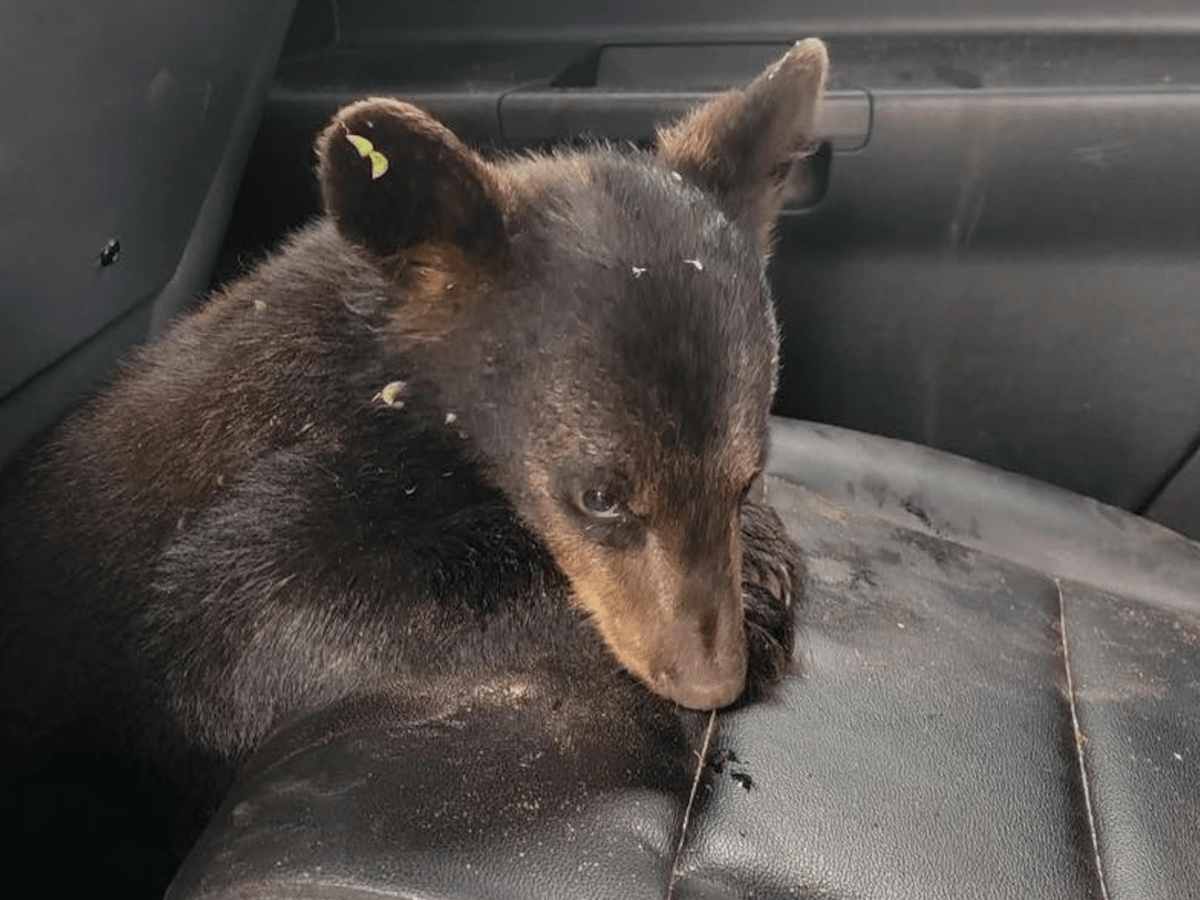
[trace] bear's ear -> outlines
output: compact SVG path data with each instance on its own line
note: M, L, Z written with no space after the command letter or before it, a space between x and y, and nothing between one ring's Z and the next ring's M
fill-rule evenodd
M451 131L415 106L389 98L370 98L343 108L317 140L318 169L325 208L344 238L386 260L417 244L451 244L479 262L499 253L506 241L499 189L486 162L463 144Z
M764 250L771 246L775 218L784 199L794 165L815 148L812 134L824 89L828 60L825 45L818 39L801 40L744 89L731 92L697 108L676 125L658 131L659 156L686 179L714 193L729 217L756 236Z

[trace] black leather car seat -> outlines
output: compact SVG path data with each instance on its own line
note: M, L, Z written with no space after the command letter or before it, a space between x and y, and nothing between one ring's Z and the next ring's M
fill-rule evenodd
M1090 500L924 448L822 426L776 421L770 496L806 553L809 606L797 673L773 701L722 714L706 749L653 722L580 724L579 711L597 703L591 687L523 679L401 696L383 692L298 721L264 747L177 875L171 900L247 897L556 898L1183 898L1200 896L1200 716L1200 547L1158 526ZM703 753L706 762L694 784L667 763Z

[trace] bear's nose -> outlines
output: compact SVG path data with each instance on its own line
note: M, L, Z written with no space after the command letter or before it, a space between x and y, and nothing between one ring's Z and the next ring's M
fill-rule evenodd
M745 688L748 664L748 654L744 635L739 640L729 641L709 653L687 652L701 648L679 647L674 663L661 671L656 678L653 690L684 707L699 710L717 709L730 705L740 697Z

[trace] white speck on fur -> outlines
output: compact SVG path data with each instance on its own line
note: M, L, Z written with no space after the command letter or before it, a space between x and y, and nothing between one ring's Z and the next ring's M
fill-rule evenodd
M447 412L444 421L446 425L450 425L454 424L457 420L457 415L453 412Z
M412 496L416 492L417 486L415 483L410 486L405 488L404 492L406 496Z
M404 407L404 402L402 396L406 386L406 382L398 380L389 383L385 385L371 398L372 402L380 402L389 407Z
M682 181L683 179L681 174L677 171L672 171L671 174L672 178L677 181Z
M264 312L267 308L266 302L261 299L257 298L253 302L254 307L257 312Z
M313 428L314 423L310 421L306 423L300 428L299 433L302 434L306 433Z
M639 278L648 270L644 267L632 266L631 269L632 274L635 279Z
M703 265L701 261L697 259L684 259L683 261L685 264L693 266L697 271L703 271Z

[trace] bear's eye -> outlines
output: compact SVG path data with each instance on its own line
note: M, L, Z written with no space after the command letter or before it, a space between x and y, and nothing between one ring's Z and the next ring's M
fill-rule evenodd
M615 518L622 515L621 504L617 496L613 491L603 488L591 488L583 491L579 498L579 504L582 510L591 516L598 518Z

